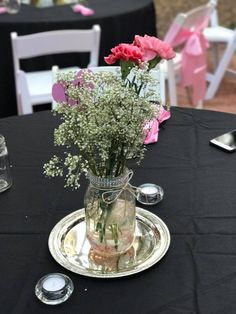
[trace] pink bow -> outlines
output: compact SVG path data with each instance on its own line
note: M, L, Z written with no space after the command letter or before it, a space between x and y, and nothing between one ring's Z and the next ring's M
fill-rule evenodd
M169 43L173 48L185 43L182 53L181 80L181 85L185 87L186 86L193 86L193 102L195 103L205 98L206 84L206 48L208 47L208 43L202 32L204 28L208 25L209 20L209 16L202 18L195 30L191 31L188 29L182 27L175 23L174 22L165 37L165 41Z
M170 112L161 107L161 108L157 117L151 121L146 124L144 128L145 131L148 130L148 132L145 139L144 144L148 144L157 142L158 138L159 126L162 122L170 118L171 115Z
M206 86L206 49L208 45L207 41L202 32L195 31L197 32L189 32L189 37L186 42L184 48L182 52L182 56L181 79L181 85L185 87L188 86L193 86L193 94L192 96L194 104L205 98Z
M94 14L95 12L94 10L84 6L85 5L77 4L72 7L72 8L75 13L80 13L85 16L89 16Z

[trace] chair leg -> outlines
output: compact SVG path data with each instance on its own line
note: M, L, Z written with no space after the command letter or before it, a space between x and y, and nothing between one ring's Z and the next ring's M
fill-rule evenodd
M19 115L20 114L29 114L33 113L33 108L32 101L30 96L25 72L21 70L19 70L17 74L18 86L18 88L20 92L20 107L21 107Z
M187 96L189 104L193 106L192 96L192 92L191 87L187 86L186 85L185 89Z
M205 99L208 100L213 98L220 84L223 77L230 62L235 51L236 46L236 42L232 40L227 46L227 47L222 58L211 80L207 89L206 95Z
M53 65L55 66L52 66L52 86L55 82L56 84L57 78L57 74L59 71L59 67L57 65ZM52 103L52 110L56 108L57 104L57 103L53 98Z
M195 104L193 102L192 98L193 92L192 87L188 86L186 86L185 89L187 95L188 101L191 106L194 106ZM197 109L203 109L203 102L204 101L200 100L196 103L195 109L196 108Z
M197 104L196 109L203 109L203 101L201 100L202 101L198 101Z
M22 104L21 95L17 94L16 98L17 96L17 114L19 115L23 115Z
M168 85L169 91L170 105L173 106L177 106L177 100L176 83L174 69L173 61L172 60L168 60L170 61L167 61L167 73Z

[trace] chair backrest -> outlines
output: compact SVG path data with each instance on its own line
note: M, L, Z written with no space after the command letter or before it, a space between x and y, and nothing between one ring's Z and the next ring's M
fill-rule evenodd
M205 93L206 83L205 77L206 65L205 63L206 55L205 51L206 47L203 34L202 33L204 29L208 26L212 13L215 7L215 3L209 2L206 4L195 8L185 13L179 13L176 17L165 36L164 40L174 48L187 43L188 49L188 55L187 53L187 49L182 50L181 53L185 51L182 55L182 60L179 68L181 75L181 85L186 87L193 86L192 93L193 102L198 102L204 98L203 94ZM168 63L168 73L167 75L169 83L169 92L174 105L177 105L176 89L175 86L176 85L174 72L174 66L171 59ZM198 54L200 55L195 54L195 49L199 49ZM200 49L199 44L202 49L202 53L199 54ZM189 54L190 48L192 48L191 54ZM200 84L195 83L200 80ZM170 90L174 86L174 91Z
M20 64L20 60L34 57L59 54L61 53L86 52L90 53L90 57L88 66L97 66L98 64L101 30L99 25L95 25L90 29L86 29L80 30L76 29L72 30L61 30L44 32L27 35L18 36L16 32L12 32L11 35L13 58L14 71L15 79L18 113L19 114L32 112L32 99L28 89L27 93L27 80L25 72L21 70ZM50 102L47 95L45 98L37 100L41 103ZM30 107L30 100L31 102L31 110Z
M16 93L18 110L18 114L21 115L27 113L32 113L32 107L31 98L29 92L26 75L24 71L20 70L19 69L17 76L17 87L20 92L21 93Z
M99 25L94 25L91 29L81 30L61 30L44 32L21 36L18 36L16 32L11 33L14 67L17 72L20 68L19 60L34 57L53 54L75 52L90 52L90 57L89 66L97 66L98 62L100 39L101 30Z
M218 26L219 24L218 18L218 14L217 10L218 0L210 0L210 2L214 7L214 9L211 15L211 20L210 18L211 26Z
M156 79L158 83L156 87L156 93L162 104L165 104L165 75L162 71L160 67L157 65L155 68L150 71L150 73L154 79ZM113 73L119 73L120 66L101 66L99 67L90 67L91 70L96 73L97 72L105 71L105 72L109 71Z
M178 38L180 34L183 30L196 31L200 31L204 29L208 24L215 7L215 4L212 2L210 2L206 4L193 9L185 13L179 13L176 17L170 28L165 36L164 40L173 46L177 46L178 44L182 44L183 42L178 40Z
M156 66L154 70L153 68L150 72L153 78L157 80L156 92L157 96L162 104L165 105L166 98L165 97L165 75L162 71L159 66ZM96 67L90 67L89 69L95 73L102 72L111 72L115 74L120 74L120 67L118 66L100 66ZM58 67L54 66L52 69L53 75L53 80L55 83L56 79L57 71L59 70ZM56 102L54 101L53 101L52 107L54 110L56 106Z

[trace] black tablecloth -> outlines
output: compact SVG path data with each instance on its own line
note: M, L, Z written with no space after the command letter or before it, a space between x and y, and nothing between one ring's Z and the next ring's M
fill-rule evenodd
M54 225L64 216L77 209L83 207L83 196L87 182L83 179L81 188L76 191L64 189L62 180L44 178L42 169L43 165L55 151L53 144L53 132L58 120L49 112L42 112L27 116L0 119L0 133L5 134L11 159L14 184L10 189L0 195L0 295L1 313L8 314L54 313L85 314L123 313L136 314L173 314L177 313L224 314L236 314L236 194L236 153L227 153L209 145L209 139L236 127L236 115L176 108L172 110L172 117L161 127L158 143L147 146L146 156L141 167L133 167L134 175L131 182L135 185L147 182L159 183L165 191L163 202L146 208L160 217L168 225L171 235L171 245L163 259L147 270L132 276L115 279L101 279L85 277L70 272L59 265L50 255L47 244L49 234ZM71 297L66 303L56 306L45 306L34 296L34 287L40 277L51 272L61 272L70 276L74 282L75 290Z
M16 114L16 103L14 87L14 81L13 66L10 37L10 32L16 31L20 35L52 30L63 29L82 29L91 28L93 24L100 24L102 30L100 52L100 65L104 64L103 57L108 55L111 48L121 42L132 42L134 34L145 35L143 34L156 35L155 20L155 12L152 0L89 0L89 6L95 10L95 14L91 16L82 16L73 12L70 5L58 6L43 8L38 8L27 5L22 5L19 13L12 15L8 14L0 15L0 32L1 36L0 55L0 92L1 96L0 105L0 117L4 117ZM32 59L22 64L25 70L42 70L46 67L50 67L56 64L60 66L83 66L87 65L88 55L83 55L78 57L78 54L72 54L68 57L62 56L54 56Z

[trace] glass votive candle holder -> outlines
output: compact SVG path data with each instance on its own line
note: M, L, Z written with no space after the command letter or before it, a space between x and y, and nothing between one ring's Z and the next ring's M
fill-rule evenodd
M11 187L12 183L12 177L10 167L8 151L6 144L5 138L4 136L0 134L0 193L5 191L6 190Z
M6 9L9 14L15 14L19 12L20 10L21 5L21 1L19 0L4 0L5 5Z
M146 183L144 184L143 184L138 187L137 200L139 202L145 205L152 205L156 204L162 200L164 195L164 193L163 189L159 186L155 184L150 183Z
M39 300L46 304L52 305L56 305L65 302L71 295L74 289L73 283L69 277L63 274L59 273L53 273L46 275L39 280L35 287L35 293Z

